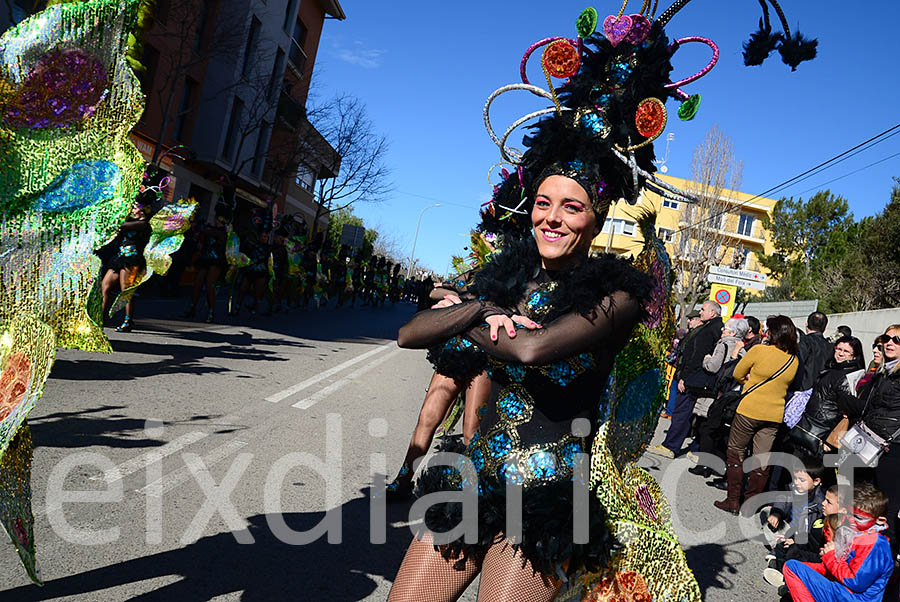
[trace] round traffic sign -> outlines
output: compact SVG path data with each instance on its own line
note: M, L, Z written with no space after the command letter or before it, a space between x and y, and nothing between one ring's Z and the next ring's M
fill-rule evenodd
M716 302L722 305L726 305L730 302L731 298L729 291L725 290L720 290L716 292L715 297Z

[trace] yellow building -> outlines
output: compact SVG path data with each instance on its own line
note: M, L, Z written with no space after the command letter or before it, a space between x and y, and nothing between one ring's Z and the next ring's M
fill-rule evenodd
M762 217L771 213L778 200L762 197L758 197L738 191L727 190L722 192L721 199L728 211L714 220L721 234L721 266L764 272L758 261L758 256L773 252L771 237L763 228ZM655 193L644 189L637 204L631 205L624 201L620 201L611 206L601 234L592 241L592 251L607 251L619 254L636 255L642 247L644 242L637 226L636 218L643 210L654 209L657 214L657 232L666 243L669 251L674 256L674 243L689 244L688 240L680 241L676 233L691 222L685 215L685 203L664 199ZM697 189L697 185L683 179L660 174L661 179L683 190Z

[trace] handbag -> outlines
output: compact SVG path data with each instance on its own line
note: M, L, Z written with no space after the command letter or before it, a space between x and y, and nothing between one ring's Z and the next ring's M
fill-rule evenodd
M840 441L843 435L849 430L850 422L848 417L844 416L833 429L824 442L833 449L839 449L841 445Z
M857 455L866 467L875 467L881 455L889 450L890 444L900 433L900 427L887 439L882 438L860 421L848 429L840 439L841 447L839 462L843 463L850 455Z

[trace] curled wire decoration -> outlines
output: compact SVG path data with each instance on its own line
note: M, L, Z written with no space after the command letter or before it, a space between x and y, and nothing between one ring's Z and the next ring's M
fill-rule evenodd
M584 47L580 39L575 40L562 36L556 36L543 39L533 44L524 54L520 64L520 74L523 84L530 85L532 83L528 80L526 72L527 63L531 56L537 49L556 41L563 40L567 41L575 46L579 52L579 57L583 53Z
M678 0L674 3L661 14L657 22L664 27L674 16L676 14L688 4L692 0Z
M521 171L521 167L514 163L505 161L501 161L494 164L489 168L487 176L489 186L493 187L494 185L491 179L494 170L498 167L509 166L513 168L517 173L521 184L522 176ZM488 204L493 201L489 201L483 205Z
M682 86L693 82L708 74L717 63L720 55L718 46L711 40L707 38L699 36L689 36L677 40L668 48L673 55L682 44L694 42L705 44L711 48L713 52L711 60L703 69L692 75L681 80L664 85L664 88L677 90Z
M551 102L555 99L552 94L540 87L525 83L507 85L497 89L487 98L483 111L483 115L486 129L493 142L500 148L502 159L516 165L520 163L523 154L516 149L506 146L506 141L513 130L531 119L547 114L557 112L555 107L531 113L517 120L506 132L501 140L496 135L490 121L490 108L494 100L502 94L514 90L526 90Z
M638 173L648 181L688 202L699 202L700 200L698 196L694 194L678 188L662 180L654 173L649 172L638 166L634 160L633 155L629 154L627 155L617 148L613 146L612 151L617 158L631 168L633 173Z

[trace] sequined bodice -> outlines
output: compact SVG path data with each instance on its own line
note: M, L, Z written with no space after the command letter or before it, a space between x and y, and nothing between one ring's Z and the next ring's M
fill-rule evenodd
M526 487L543 482L572 478L574 455L588 449L589 434L581 432L579 437L572 433L573 420L583 418L588 420L593 430L602 391L603 372L609 370L602 354L586 352L543 366L533 366L490 359L492 386L491 400L486 408L479 434L472 440L467 453L481 476L502 481L509 479ZM547 296L556 284L549 281L527 295L521 308L529 318L540 322L548 313Z

